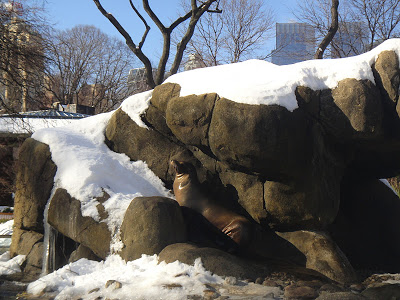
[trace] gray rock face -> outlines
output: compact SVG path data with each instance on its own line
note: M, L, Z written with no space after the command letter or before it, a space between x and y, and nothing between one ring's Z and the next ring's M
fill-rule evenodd
M15 209L14 218L14 226L26 230L31 230L43 233L43 214L45 206L50 196L51 190L53 186L54 178L56 171L56 166L51 160L51 155L48 146L33 139L28 138L23 144L20 150L19 161L16 184L16 192L14 208Z
M400 284L382 284L377 286L368 288L362 292L362 295L368 299L381 300L392 299L396 299L400 298Z
M306 256L306 267L316 271L342 284L348 284L356 281L357 279L356 274L347 258L330 237L325 234L319 232L303 231L288 232L278 233L278 235L290 242L292 244Z
M170 135L171 131L166 123L166 111L169 101L175 97L178 97L180 93L180 86L176 84L166 83L166 84L158 86L154 89L151 100L150 101L150 105L145 114L144 118L153 126L155 130L165 135Z
M121 228L121 238L125 246L119 254L124 259L128 261L140 258L143 253L148 255L159 254L167 245L187 241L186 228L179 205L176 201L168 198L158 197L140 197L133 199L126 212Z
M291 113L283 107L274 105L269 106L259 105L248 105L234 102L227 99L219 99L215 105L209 135L209 142L212 153L220 160L228 163L231 168L244 168L251 172L258 172L266 174L270 177L276 177L286 173L292 174L298 172L299 165L304 161L297 160L293 153L305 154L304 139L306 135L306 123L304 117L300 111Z
M89 248L82 245L82 244L80 245L79 245L77 249L71 253L70 257L68 262L71 263L77 261L82 258L86 258L87 259L97 261L101 259L93 253Z
M18 255L26 255L25 262L23 266L23 270L25 274L25 278L30 281L34 280L40 276L42 269L43 245L43 234L33 231L29 231L15 228L12 236L12 243L10 249L10 254L12 257Z
M139 126L124 112L120 109L118 109L109 122L106 131L106 137L109 147L114 151L120 153L124 153L129 156L132 160L141 160L145 161L151 170L159 177L171 183L173 179L168 173L169 167L169 161L171 157L185 150L186 149L171 141L155 130L143 128Z
M208 147L208 136L212 113L215 103L218 98L217 94L204 94L206 95L182 97L176 97L169 101L166 112L166 121L168 126L176 137L185 144L200 147Z
M382 94L388 105L393 108L398 101L399 96L398 92L400 84L400 73L398 68L399 60L395 52L391 51L384 51L379 54L373 69L377 86L380 88Z
M92 250L97 256L103 259L109 254L110 250L111 234L105 222L97 222L93 219L89 217L83 217L81 211L81 202L71 197L65 189L57 189L50 203L48 211L48 223L52 226L59 232L73 240L78 242Z

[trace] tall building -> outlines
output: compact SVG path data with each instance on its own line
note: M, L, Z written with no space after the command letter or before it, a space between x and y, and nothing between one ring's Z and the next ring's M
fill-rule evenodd
M199 54L195 54L191 53L193 54L189 54L189 60L185 63L184 67L184 71L187 71L195 69L202 68L206 67L205 63L202 60Z
M285 65L307 60L312 59L315 51L315 30L311 25L304 23L276 23L276 48L272 55L272 63L279 65Z
M340 22L338 30L333 39L331 45L331 58L337 58L348 57L358 55L365 52L364 45L364 41L363 32L365 32L362 22Z
M129 72L127 82L128 89L130 94L134 94L146 91L151 89L146 80L146 71L144 67L140 67L142 68L136 68L129 70ZM153 77L157 70L154 67L153 70Z
M3 47L0 47L0 95L4 102L4 107L0 106L0 111L6 108L16 112L23 111L23 112L34 109L38 109L39 99L43 92L42 88L44 80L44 66L42 40L40 34L36 31L23 19L19 17L20 12L16 13L14 7L14 2L8 9L7 13L3 13L1 20L3 23L0 34L2 35ZM18 5L18 9L21 9Z

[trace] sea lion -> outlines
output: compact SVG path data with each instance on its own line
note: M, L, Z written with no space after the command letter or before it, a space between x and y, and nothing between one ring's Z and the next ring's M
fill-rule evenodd
M175 172L175 177L173 185L173 188L176 199L180 206L191 208L199 213L203 216L214 226L227 236L231 238L241 249L245 249L250 243L252 231L252 223L246 218L215 203L201 191L200 184L198 180L196 170L192 164L175 160L171 160L170 163Z

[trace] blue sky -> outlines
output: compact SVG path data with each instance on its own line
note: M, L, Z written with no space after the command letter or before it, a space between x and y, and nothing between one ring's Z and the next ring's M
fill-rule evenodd
M50 21L56 28L63 29L71 28L76 25L81 24L95 25L107 34L122 38L117 31L99 11L92 0L48 0L46 6ZM114 15L131 35L135 42L139 42L144 30L144 26L136 16L130 6L128 0L102 0L101 2L105 8L107 10ZM178 15L178 8L181 0L149 0L150 4L152 8L159 16L162 21L167 24ZM276 12L277 22L287 22L294 18L290 11L295 5L297 0L270 0L265 2ZM161 37L156 33L157 29L153 28L144 48L145 53L150 57L158 57L161 52ZM271 50L276 42L272 39L267 47ZM138 3L142 1L135 0L134 3Z

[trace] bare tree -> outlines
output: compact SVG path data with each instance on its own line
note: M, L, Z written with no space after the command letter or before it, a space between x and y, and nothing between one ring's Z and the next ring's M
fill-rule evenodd
M224 58L224 43L226 38L225 25L223 21L223 16L226 12L225 8L222 14L208 14L204 16L199 21L195 32L187 47L186 52L188 54L195 54L196 59L200 60L205 66L214 66L227 62Z
M257 52L264 46L266 41L273 36L273 32L275 20L273 11L266 6L262 0L223 0L219 3L223 10L221 14L215 15L206 15L200 20L193 37L188 47L187 52L196 54L203 62L207 66L217 65L224 63L235 63L243 60L260 56Z
M333 39L338 29L339 25L339 18L338 14L339 0L332 0L331 11L331 22L328 31L323 39L319 45L316 52L314 56L314 58L318 59L322 59L323 57L324 52Z
M80 25L71 29L55 32L51 42L49 55L52 62L48 70L48 98L52 98L51 102L59 102L62 104L83 104L95 107L96 112L102 112L110 110L117 104L129 95L127 84L127 78L129 70L132 66L133 59L133 55L122 41L107 35L94 26L86 26Z
M364 24L367 29L369 34L367 38L366 51L370 50L378 43L393 37L397 37L399 34L400 10L400 0L350 0L350 2L353 7L353 12L352 16L354 20L358 20Z
M400 8L400 0L341 0L340 8L338 12L338 29L335 36L331 41L331 52L333 57L345 57L353 55L357 55L370 50L379 43L390 38L399 36ZM330 25L334 23L332 20L332 4L331 0L306 0L298 2L298 9L293 12L298 19L311 25L316 29L317 35L317 39L321 44L322 39L330 29Z
M41 15L42 8L36 6L30 5L29 1L17 2L13 1L11 2L0 0L0 109L2 112L13 113L41 108L45 104L42 102L44 75L44 66L46 62L45 51L45 41L43 37L43 30L47 27Z
M166 68L171 50L171 37L172 33L178 26L188 20L185 33L177 45L176 52L169 74L175 74L178 70L186 47L193 35L197 23L204 13L209 12L220 12L219 8L211 9L212 4L220 2L217 0L206 0L202 1L194 0L190 0L191 6L188 12L174 21L168 26L164 25L159 18L151 8L148 0L143 0L142 5L145 11L161 33L163 38L163 50L157 67L157 71L153 73L153 67L151 62L142 49L144 43L151 28L131 0L128 0L134 13L140 18L146 28L141 40L137 45L130 35L112 14L106 11L99 0L93 0L100 12L109 20L125 39L126 43L131 50L139 59L144 65L146 72L146 79L149 86L153 88L163 82L166 72Z
M317 44L318 46L314 53L314 58L319 58L316 56L323 55L328 49L328 45L335 43L333 38L339 28L338 24L341 16L336 5L340 4L334 0L305 0L303 1L298 1L297 6L292 12L299 21L311 25L315 30L315 36L312 41L307 41L311 44Z

